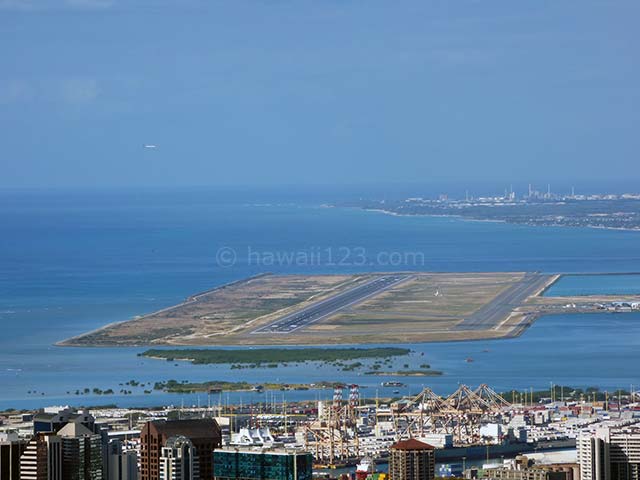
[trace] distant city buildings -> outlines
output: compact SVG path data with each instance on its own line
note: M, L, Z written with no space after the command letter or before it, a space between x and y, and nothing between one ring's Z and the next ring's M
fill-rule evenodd
M591 432L585 432L580 435L577 442L578 457L581 473L581 480L640 480L640 428L601 428Z
M576 194L575 189L571 188L571 193L554 193L548 183L544 191L540 191L530 184L528 189L516 194L512 187L505 188L503 193L473 196L466 190L463 198L443 193L436 196L414 196L403 199L385 200L362 199L336 204L351 207L355 206L368 210L377 210L398 215L454 216L477 220L499 221L514 224L524 224L534 226L562 226L636 230L640 230L640 193L610 194L603 193L589 194Z
M570 193L554 193L549 183L544 190L539 190L533 184L529 184L526 190L519 195L515 191L512 186L504 189L504 193L487 195L473 195L466 189L464 197L456 197L443 192L434 197L425 197L417 196L405 198L404 202L421 204L436 203L469 205L474 204L498 204L521 203L555 202L574 201L602 201L625 200L640 200L640 193L628 193L616 194L606 193L576 194L575 187L571 187ZM379 201L383 205L393 203L388 201Z
M435 478L435 450L433 446L419 441L415 439L407 439L409 440L400 441L391 446L389 457L389 474L390 480L431 480Z
M445 401L435 395L409 400L405 398L386 404L360 404L353 424L344 430L342 421L314 446L310 442L312 428L320 417L319 428L327 430L327 419L337 413L320 402L315 410L311 403L263 406L267 413L256 417L254 404L233 409L233 423L228 415L220 414L214 419L208 417L216 413L209 407L193 407L179 411L181 416L192 416L190 420L164 420L178 413L171 407L160 409L96 409L91 414L60 407L30 414L12 413L0 416L0 480L202 480L313 480L313 468L338 468L360 462L354 472L339 474L340 480L432 480L435 476L435 453L441 457L438 476L485 480L640 480L640 404L637 392L618 392L617 398L609 397L606 392L561 389L558 402L554 385L547 391L527 392L529 398L523 402L512 392L513 404L494 392L491 410L478 410L479 406L491 399L462 386L452 398L467 400L446 406L447 419L455 407L464 433L446 433L452 426L430 428L443 416L423 409L426 397L436 406ZM392 412L430 420L419 429L407 430L407 423L396 424L388 419ZM502 462L479 465L476 460L487 458L507 457ZM286 421L287 413L298 415L296 423ZM332 452L332 458L320 456L323 447ZM53 431L33 433L37 421L39 431L50 427ZM328 470L334 480L338 471ZM383 462L388 458L388 475Z

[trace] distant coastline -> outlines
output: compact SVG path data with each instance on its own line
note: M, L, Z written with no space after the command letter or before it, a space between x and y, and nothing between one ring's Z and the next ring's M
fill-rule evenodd
M554 222L539 222L515 221L504 218L485 218L449 213L440 214L430 213L402 213L388 209L378 208L360 207L361 210L399 217L422 217L445 218L453 218L465 221L473 222L502 223L516 225L521 225L542 227L585 228L619 231L640 232L640 225L632 227L619 227L590 224L586 223L582 225L566 224ZM333 208L344 208L338 205L334 205Z

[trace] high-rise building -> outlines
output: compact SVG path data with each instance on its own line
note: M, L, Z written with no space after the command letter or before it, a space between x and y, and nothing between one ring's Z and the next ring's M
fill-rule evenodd
M163 420L147 422L141 432L140 473L140 480L160 480L160 461L163 447L167 446L167 442L170 438L182 436L190 440L198 457L198 464L199 475L198 479L209 480L213 478L212 460L213 450L221 446L221 431L214 419L194 419L188 420L167 421Z
M103 476L103 464L102 437L100 434L96 434L80 423L69 422L57 432L62 441L63 463L63 475L65 480L102 480Z
M106 441L106 436L96 428L95 419L87 411L79 412L73 409L60 407L51 407L42 410L34 415L33 420L35 438L28 444L27 449L21 460L21 478L54 480L60 478L67 480L102 480L104 475L105 452L103 437ZM47 449L44 444L50 444ZM45 457L49 457L45 462Z
M20 462L20 458L26 447L27 441L20 439L17 434L11 433L0 433L0 480L19 480Z
M580 467L580 475L582 480L640 480L640 429L619 428L615 429L601 428L591 432L583 432L577 440L578 460Z
M20 459L20 480L64 480L62 469L62 439L53 433L37 433L28 443Z
M389 472L390 480L433 480L435 476L435 456L434 447L430 445L415 439L410 439L398 442L391 446L390 450L389 465Z
M160 480L196 480L200 478L199 465L199 459L195 448L190 440L183 436L176 436L168 439L165 446L161 449L160 466Z
M293 452L282 450L258 450L225 448L216 450L213 455L214 469L214 476L216 480L311 480L313 460L311 453L301 452Z
M122 441L118 440L113 440L108 444L107 451L107 474L106 476L107 480L138 480L137 452L133 451L124 451Z

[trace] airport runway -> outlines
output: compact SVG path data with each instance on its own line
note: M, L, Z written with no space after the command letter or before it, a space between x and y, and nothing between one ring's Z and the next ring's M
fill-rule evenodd
M494 298L490 303L486 304L456 326L456 330L487 330L497 325L509 316L517 306L521 306L526 299L540 289L544 287L550 276L536 273L527 273L523 279Z
M322 301L313 304L303 309L285 316L270 324L253 331L252 334L271 334L276 333L287 334L293 332L337 313L393 287L409 279L411 275L398 274L394 275L387 275L378 277L366 283L342 292Z

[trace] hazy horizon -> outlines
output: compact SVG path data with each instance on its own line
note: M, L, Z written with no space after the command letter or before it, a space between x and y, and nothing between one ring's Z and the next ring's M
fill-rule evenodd
M636 164L640 138L634 130L640 119L640 67L636 50L640 37L637 26L640 4L633 1L606 2L595 0L556 2L469 1L345 2L246 2L141 0L133 4L119 0L0 0L0 132L0 189L45 188L148 187L208 185L220 188L249 185L272 188L284 185L448 185L534 183L544 190L547 182L578 187L596 182L631 184L640 179Z
M510 183L486 182L385 183L329 184L217 185L94 186L7 188L0 187L0 197L3 207L19 207L23 205L41 205L43 201L50 206L64 206L72 203L85 206L105 204L126 206L130 203L157 204L169 204L173 202L247 204L285 204L312 205L329 204L362 200L380 200L395 201L413 197L419 197L435 199L444 194L451 199L461 199L466 197L499 196L512 189L519 199L528 192L529 182L516 182ZM634 180L616 181L589 181L573 182L555 179L551 182L530 182L533 189L544 192L549 188L553 194L567 195L573 192L578 195L591 194L606 194L640 193L640 185Z

